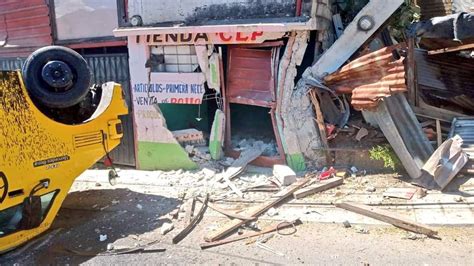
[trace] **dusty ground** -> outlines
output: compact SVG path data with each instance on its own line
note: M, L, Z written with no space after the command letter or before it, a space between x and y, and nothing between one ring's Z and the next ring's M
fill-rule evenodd
M171 244L171 239L184 225L184 220L171 220L168 214L182 204L182 194L188 194L185 198L205 192L217 195L226 194L227 189L213 184L210 171L188 173L182 172L143 172L130 170L122 171L118 186L112 187L107 183L107 172L102 170L89 170L76 181L51 230L41 238L0 258L0 265L20 264L155 264L159 263L182 264L220 264L225 263L250 264L295 264L300 263L323 264L382 264L474 265L474 236L472 199L473 185L469 182L462 182L463 192L454 192L447 194L432 192L422 199L403 200L382 198L381 194L388 187L394 186L399 187L410 186L395 175L370 175L347 179L341 187L297 201L293 200L277 208L279 215L272 217L264 214L257 223L260 228L298 217L303 220L303 225L297 227L297 233L290 235L275 235L265 244L283 254L278 255L251 244L241 241L206 250L200 250L199 245L207 234L227 221L224 217L208 209L205 217L189 236L177 245ZM331 203L347 200L376 204L432 225L439 231L440 239L429 239L359 215L335 208ZM271 193L247 193L243 200L232 194L218 204L228 209L245 208L269 197ZM147 247L148 252L133 254L103 256L108 244L112 244L117 248L144 245L153 241L153 245ZM264 180L269 174L267 169L250 169L235 183L241 188L249 186L254 181ZM160 229L163 222L173 222L176 228L165 236L161 236ZM353 225L347 229L341 224L346 219ZM376 192L366 192L366 186L375 186ZM99 235L107 235L107 240L100 242ZM157 248L166 248L165 252L157 252ZM180 212L180 218L186 217L186 212ZM184 211L190 201L186 201Z

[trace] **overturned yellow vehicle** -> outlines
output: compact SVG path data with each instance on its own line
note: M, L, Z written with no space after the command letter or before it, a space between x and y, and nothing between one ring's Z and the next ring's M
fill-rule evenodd
M24 243L47 230L51 225L75 178L119 145L122 137L122 126L119 116L127 114L128 110L120 85L111 82L101 85L90 86L90 72L84 59L72 50L63 47L49 46L34 52L27 60L21 71L0 71L0 253L8 251Z

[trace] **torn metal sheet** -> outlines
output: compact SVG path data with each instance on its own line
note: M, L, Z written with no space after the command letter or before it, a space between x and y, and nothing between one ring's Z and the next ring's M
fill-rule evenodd
M443 189L449 184L468 161L468 156L461 148L464 140L458 135L445 141L432 155L423 167L423 174L416 183L428 188L434 188L431 186L427 185L430 179L433 179L440 188Z
M462 147L463 151L467 153L471 161L474 161L474 117L463 117L461 118L455 118L452 123L452 127L449 136L450 138L456 136L454 135L458 135L463 139L463 143Z
M324 78L326 85L340 94L352 93L352 99L351 103L355 109L360 110L374 109L383 98L388 97L396 93L408 91L405 82L405 67L403 63L404 57L400 56L399 51L400 45L395 46L386 47L379 50L356 59L343 67L338 71Z
M397 155L408 173L414 179L420 177L422 168L425 163L430 157L434 150L432 146L423 131L421 126L403 94L397 94L382 100L375 111L363 111L364 117L368 117L372 121L376 121L382 131Z

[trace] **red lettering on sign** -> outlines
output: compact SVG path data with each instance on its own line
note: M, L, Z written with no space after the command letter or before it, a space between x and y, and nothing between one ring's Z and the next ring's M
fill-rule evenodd
M259 31L261 32L253 32L251 38L252 41L255 41L257 37L263 36L263 31Z
M218 33L221 40L227 42L231 41L232 40L232 36L228 37L226 37L224 33L220 32L222 33Z
M170 103L173 104L201 104L201 99L197 98L170 98Z
M247 36L243 36L242 34L244 33L238 32L237 31L236 40L237 41L241 41L245 42L248 41L249 37Z

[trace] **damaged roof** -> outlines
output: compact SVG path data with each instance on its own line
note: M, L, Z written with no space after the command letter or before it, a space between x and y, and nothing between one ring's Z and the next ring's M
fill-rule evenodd
M400 45L394 46L386 47L358 58L343 67L338 71L325 77L324 79L327 86L340 94L345 94L352 93L352 99L351 103L354 108L358 110L367 110L376 108L381 100L396 93L408 91L405 82L405 67L403 63L404 58L398 52Z

